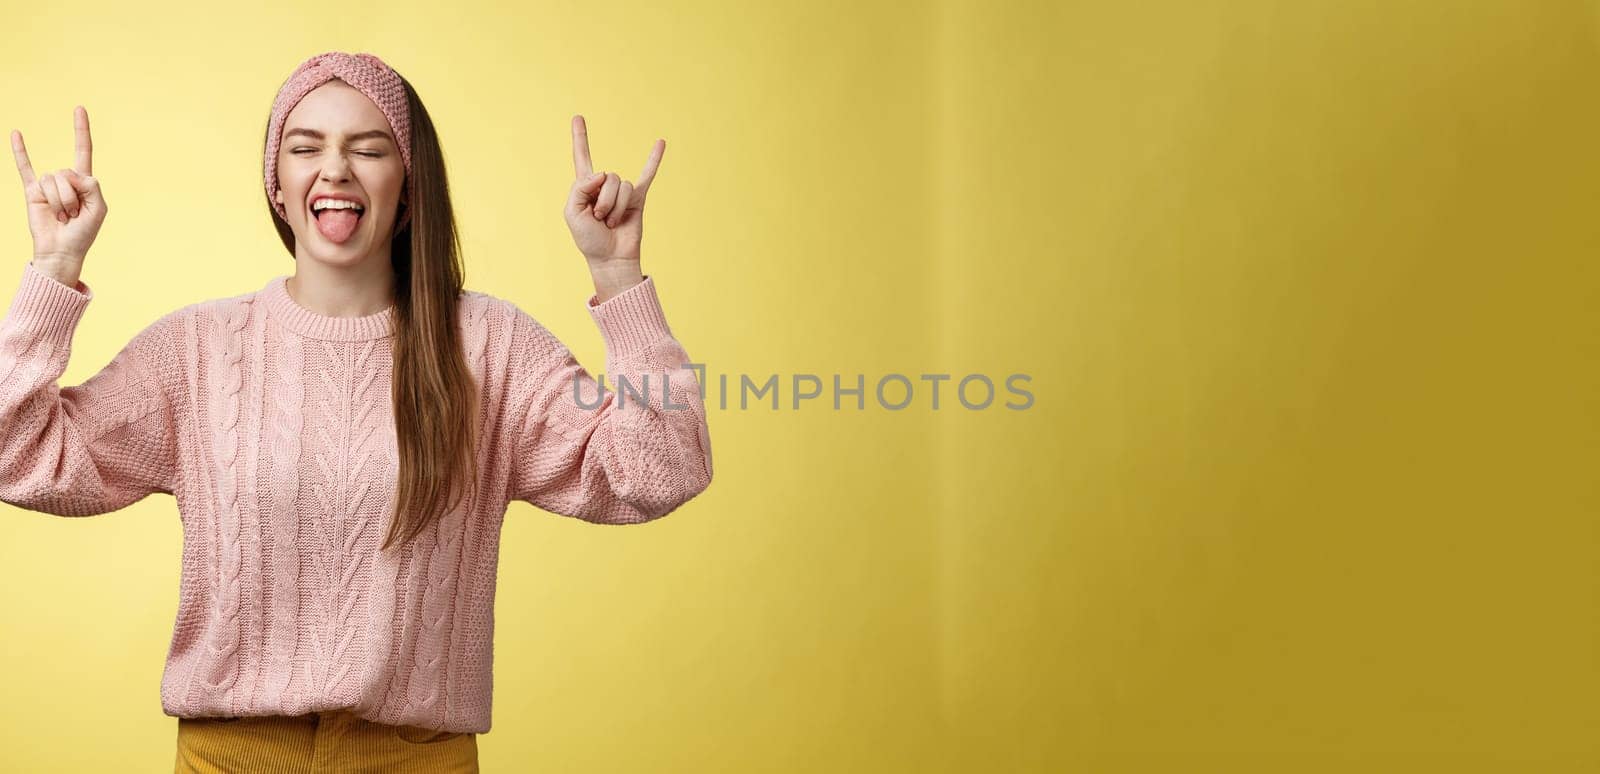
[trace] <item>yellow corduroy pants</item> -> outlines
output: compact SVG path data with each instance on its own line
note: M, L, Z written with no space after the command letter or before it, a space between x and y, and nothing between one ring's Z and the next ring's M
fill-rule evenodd
M444 732L413 726L386 725L365 720L347 711L330 711L304 715L227 718L180 718L178 724L176 774L206 774L242 772L253 774L352 774L374 772L454 774L479 771L476 734Z

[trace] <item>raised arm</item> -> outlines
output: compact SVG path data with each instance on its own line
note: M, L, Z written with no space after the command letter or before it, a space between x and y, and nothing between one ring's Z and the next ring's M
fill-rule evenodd
M108 364L82 384L61 388L57 382L68 362L74 331L94 293L80 280L74 289L29 264L24 266L21 284L0 327L0 501L31 510L65 516L88 516L117 510L155 492L173 493L178 461L175 417L163 385L163 370L177 367L177 312L168 314L139 333Z
M687 355L666 324L652 278L648 278L600 304L591 296L588 308L606 344L606 393L557 338L530 316L518 310L513 327L513 369L524 377L514 380L511 395L513 462L511 496L551 512L603 524L628 524L648 521L668 514L709 487L712 475L711 449L701 387Z

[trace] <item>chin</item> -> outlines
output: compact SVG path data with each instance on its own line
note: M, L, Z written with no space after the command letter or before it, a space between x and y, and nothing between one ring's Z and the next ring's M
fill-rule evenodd
M368 255L364 252L357 252L353 250L342 250L330 252L323 248L318 248L310 251L310 257L321 263L332 266L351 266L361 263Z

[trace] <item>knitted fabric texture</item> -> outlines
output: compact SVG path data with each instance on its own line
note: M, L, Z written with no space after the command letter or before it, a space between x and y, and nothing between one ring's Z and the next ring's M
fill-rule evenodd
M401 77L379 57L368 53L347 54L335 51L316 55L301 63L281 87L274 101L269 122L264 162L264 179L267 198L280 217L287 221L286 207L276 201L279 185L277 177L277 159L287 116L307 93L333 79L338 79L361 91L380 109L389 122L407 174L411 172L410 117L407 99ZM395 228L400 229L409 217L409 208Z
M713 467L701 387L684 351L667 326L652 276L601 304L591 295L586 305L605 342L606 384L592 378L558 339L513 303L474 291L463 291L458 322L480 397L477 493L398 551L379 551L394 500L398 454L390 394L395 307L364 317L327 317L301 307L287 294L284 275L247 294L199 302L168 313L142 330L99 371L77 386L59 387L77 325L94 294L86 283L70 288L29 264L0 328L0 500L21 508L64 516L88 516L116 510L158 492L174 495L183 530L180 601L161 683L163 711L175 717L290 715L343 709L375 722L484 734L491 726L493 614L500 530L511 500L597 524L645 523L675 510L709 486Z

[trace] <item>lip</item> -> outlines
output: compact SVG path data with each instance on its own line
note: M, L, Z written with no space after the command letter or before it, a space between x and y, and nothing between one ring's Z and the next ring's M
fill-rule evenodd
M362 211L358 217L364 216L365 212L368 208L368 203L357 195L334 192L325 192L313 195L307 202L307 215L314 223L317 219L317 213L313 208L316 202L325 199L335 199L353 202L361 206Z
M307 202L307 207L310 211L318 201L325 199L333 199L353 202L361 206L364 212L368 207L368 203L357 195L332 192L314 194Z

